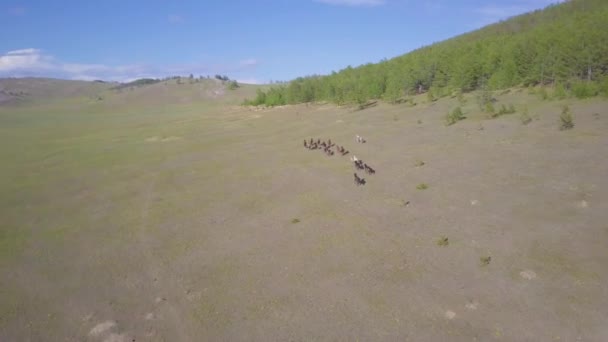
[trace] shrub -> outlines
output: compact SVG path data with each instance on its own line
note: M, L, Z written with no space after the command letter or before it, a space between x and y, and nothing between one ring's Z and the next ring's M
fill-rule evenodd
M484 111L490 115L491 117L495 117L495 109L492 103L493 102L487 102L484 107Z
M541 99L544 100L548 100L549 98L549 96L545 88L546 87L540 87L539 91L538 89L538 94Z
M598 95L599 91L599 88L597 84L592 82L575 82L572 87L572 91L575 97L582 99L592 97Z
M485 89L480 92L477 97L477 101L480 108L480 109L485 111L488 103L491 105L495 100L492 95L492 91Z
M228 86L229 91L230 90L234 90L240 87L239 86L239 85L237 81L231 81Z
M459 101L460 105L465 105L467 101L465 97L464 96L463 92L460 90L458 90L456 96L457 100Z
M435 102L437 99L432 88L428 90L427 94L427 98L428 102Z
M449 245L449 241L448 237L443 236L437 241L437 245L440 246L444 247Z
M490 264L491 260L491 256L486 256L488 257L480 257L480 263L482 266L486 266Z
M562 112L560 116L560 130L568 130L573 128L574 126L573 118L570 109L568 105L565 105L562 110Z
M295 218L291 220L292 225L293 224L296 224L300 222L301 221L297 218Z
M446 119L446 124L449 125L447 126L452 125L461 120L465 119L464 113L463 113L461 108L460 107L456 107L452 112L448 112L445 119Z
M605 76L599 83L599 91L603 96L608 97L608 76Z
M564 99L567 97L567 93L565 88L561 83L557 83L557 84L554 89L553 94L553 98L560 100Z
M421 183L416 186L416 189L420 190L424 190L428 189L428 185L425 183Z
M520 119L523 125L525 125L529 124L532 120L533 119L529 116L528 109L527 107L524 107L520 116Z
M507 114L512 114L516 112L515 106L513 104L509 104L509 106L508 107L503 104L502 104L498 112L490 113L491 115L489 116L493 117L496 117Z

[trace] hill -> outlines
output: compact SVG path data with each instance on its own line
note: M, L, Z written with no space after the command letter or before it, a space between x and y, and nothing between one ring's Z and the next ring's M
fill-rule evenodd
M186 78L174 78L161 80L155 79L141 79L125 83L94 81L82 81L42 78L6 78L0 80L0 106L15 105L42 104L50 102L72 102L76 104L84 102L93 102L108 105L117 106L129 104L133 106L140 107L174 104L186 104L194 102L204 102L208 104L237 104L247 97L255 96L256 89L264 89L263 86L242 84L235 88L231 82L214 79L202 79L190 80Z
M68 80L45 78L0 78L0 105L35 102L40 101L48 101L54 99L61 99L84 96L93 96L98 93L108 89L116 84L115 83L95 82Z
M518 16L448 40L418 49L402 56L375 64L369 64L354 68L350 67L327 76L314 76L299 78L284 87L276 87L266 92L259 92L251 104L277 105L318 101L330 101L336 103L362 103L370 99L384 99L391 102L397 102L412 94L427 92L432 99L455 93L472 91L478 89L502 89L514 86L546 85L550 84L563 89L578 97L594 96L602 92L608 95L608 2L603 0L573 0L557 5L552 5L544 9Z

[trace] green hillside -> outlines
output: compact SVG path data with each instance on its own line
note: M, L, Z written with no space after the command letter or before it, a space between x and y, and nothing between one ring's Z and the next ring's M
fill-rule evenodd
M496 90L515 86L552 85L565 92L580 98L608 93L608 0L572 0L567 2L530 13L518 16L448 40L418 49L402 56L375 64L368 64L355 68L350 67L326 76L313 76L295 79L286 86L275 87L265 92L259 91L256 98L247 104L281 105L317 101L328 101L340 104L347 103L363 103L371 99L382 99L392 102L399 102L405 96L417 93L428 92L431 100L445 95L482 89Z

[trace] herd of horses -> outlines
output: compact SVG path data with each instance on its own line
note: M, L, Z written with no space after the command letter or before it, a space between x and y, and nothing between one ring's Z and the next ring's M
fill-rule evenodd
M324 141L320 139L315 140L312 138L309 140L304 140L302 145L306 148L310 150L321 150L328 156L334 156L336 151L343 156L351 153L342 146L337 145L330 140ZM354 167L358 170L362 170L368 174L368 175L372 175L376 173L375 169L353 155L350 159L354 164ZM354 174L354 183L358 186L365 185L367 181L363 178L358 176L356 172ZM357 134L355 141L359 143L366 143L365 139L358 135ZM335 148L335 152L331 148Z

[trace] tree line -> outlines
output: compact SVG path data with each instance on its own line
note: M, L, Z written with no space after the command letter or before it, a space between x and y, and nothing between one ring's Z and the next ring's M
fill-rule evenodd
M423 47L401 56L375 64L371 63L354 68L350 66L340 71L324 76L315 75L297 78L286 85L274 86L265 91L259 90L253 100L246 100L245 104L270 106L318 101L329 101L337 104L356 103L361 104L373 99L381 99L394 103L402 101L408 96L425 92L432 99L460 92L468 92L480 89L495 90L518 86L552 85L569 91L574 95L581 97L594 96L602 92L608 95L608 0L571 0L487 26L481 29L428 46Z

